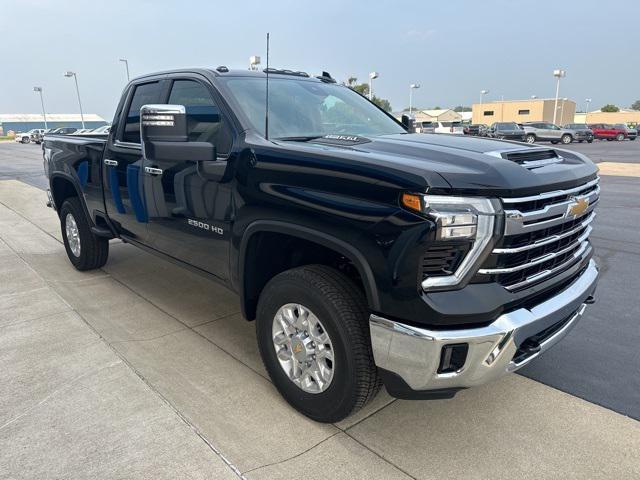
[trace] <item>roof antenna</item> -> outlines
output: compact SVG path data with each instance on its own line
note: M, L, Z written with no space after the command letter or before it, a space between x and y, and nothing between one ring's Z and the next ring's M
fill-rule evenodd
M266 77L266 96L265 100L266 104L265 113L265 139L268 140L269 138L269 37L269 33L267 33L267 38L266 65L266 71L265 69Z

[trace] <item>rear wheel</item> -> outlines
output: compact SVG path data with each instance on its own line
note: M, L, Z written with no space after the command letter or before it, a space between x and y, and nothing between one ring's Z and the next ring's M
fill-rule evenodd
M567 134L563 134L561 138L561 142L564 144L569 144L571 143L573 139L571 135Z
M319 422L336 422L357 411L375 396L381 385L373 358L368 323L368 309L362 293L349 278L332 268L320 265L309 265L286 271L276 276L265 286L258 303L256 328L258 344L263 362L275 386L288 403L305 415Z
M109 248L108 239L97 236L91 231L91 227L87 219L78 197L71 197L64 202L60 210L60 215L63 239L66 251L69 259L76 269L81 271L95 269L102 267L107 262Z
M21 143L26 144L30 143L30 138L28 137L22 137Z
M535 139L535 135L531 134L527 134L525 138L526 143L532 144L535 143L536 137Z

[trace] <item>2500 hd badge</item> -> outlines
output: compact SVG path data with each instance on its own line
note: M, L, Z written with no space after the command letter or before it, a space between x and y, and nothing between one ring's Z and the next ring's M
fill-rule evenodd
M212 225L193 219L188 219L188 224L197 228L199 228L206 231L210 231L217 234L222 235L224 234L224 230L222 228Z

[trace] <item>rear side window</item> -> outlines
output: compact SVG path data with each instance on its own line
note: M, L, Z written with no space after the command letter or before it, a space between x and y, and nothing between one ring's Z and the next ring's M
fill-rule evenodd
M173 84L168 102L169 104L185 106L188 117L188 140L196 142L208 142L215 145L218 153L224 155L230 151L232 140L230 131L223 119L220 111L207 88L202 84L193 80L175 80Z
M136 86L132 99L130 103L125 122L124 130L121 141L140 144L140 108L146 104L155 104L159 103L161 90L159 81Z

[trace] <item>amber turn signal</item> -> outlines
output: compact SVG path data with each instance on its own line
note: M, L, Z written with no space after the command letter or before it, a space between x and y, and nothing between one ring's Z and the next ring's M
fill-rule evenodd
M401 199L402 203L404 206L413 210L421 212L422 210L421 197L418 195L406 193L403 193Z

